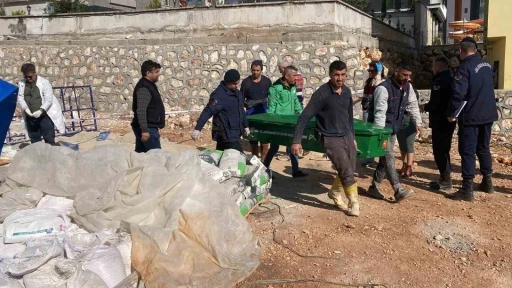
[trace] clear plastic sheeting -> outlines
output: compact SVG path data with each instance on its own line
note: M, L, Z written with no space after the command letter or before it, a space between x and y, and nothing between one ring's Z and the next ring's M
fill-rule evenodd
M100 146L83 153L62 147L53 147L40 142L19 150L10 167L7 180L0 191L25 187L32 187L52 196L62 196L74 200L74 208L70 217L80 226L92 233L111 228L130 231L132 238L132 266L141 275L146 287L231 287L248 276L258 266L261 252L259 240L253 235L250 225L240 214L239 209L229 196L226 187L202 173L198 151L185 149L179 152L170 152L162 150L154 150L141 154L128 151L117 145ZM121 260L123 274L126 268Z

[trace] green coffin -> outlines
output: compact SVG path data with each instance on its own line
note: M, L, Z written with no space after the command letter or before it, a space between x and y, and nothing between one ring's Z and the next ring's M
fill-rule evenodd
M249 126L252 134L247 139L249 140L277 144L285 146L291 146L296 125L299 115L256 114L248 116ZM384 156L388 139L392 131L392 129L375 127L373 124L364 122L360 120L354 119L354 126L358 148L357 158L367 158ZM318 140L315 130L316 124L316 120L314 117L306 126L302 138L302 146L304 150L314 151L324 153L324 149Z

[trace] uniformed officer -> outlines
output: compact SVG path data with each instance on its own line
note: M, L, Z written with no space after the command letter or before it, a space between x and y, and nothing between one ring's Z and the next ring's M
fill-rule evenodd
M432 146L435 161L440 174L439 181L430 183L430 188L434 190L448 190L452 189L450 154L452 139L456 123L447 121L447 109L452 96L452 83L453 79L449 67L449 63L447 57L440 56L433 61L432 68L435 75L433 80L429 102L421 106L421 110L429 113L429 126L432 130Z
M243 132L247 137L250 133L247 118L244 109L244 100L242 94L237 88L241 79L238 70L232 69L225 72L224 79L211 95L209 102L202 112L198 120L192 135L192 139L196 140L200 137L200 132L209 118L213 117L212 134L212 139L217 142L216 150L235 149L243 153L243 150L240 143L240 139Z
M473 181L475 174L475 153L478 158L483 179L478 190L488 193L494 193L492 181L492 160L489 145L493 122L497 120L498 116L493 84L493 75L491 65L484 61L477 53L477 43L472 37L466 37L460 42L460 57L463 61L454 76L454 80L452 85L453 93L448 110L448 121L453 122L458 121L459 151L462 161L462 175L463 181L461 190L446 197L456 200L473 201Z

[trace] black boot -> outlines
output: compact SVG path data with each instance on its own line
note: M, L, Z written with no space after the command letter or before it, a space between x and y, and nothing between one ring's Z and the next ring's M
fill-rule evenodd
M456 192L452 194L446 196L447 198L460 201L460 200L465 201L471 202L474 201L473 188L473 180L471 179L463 179L462 187Z
M430 189L437 190L437 191L444 190L449 190L453 189L453 187L450 173L442 173L438 182L430 182L429 185Z
M490 174L488 175L483 175L483 178L481 183L479 184L478 189L480 191L487 193L494 193L494 188L492 182L492 175Z

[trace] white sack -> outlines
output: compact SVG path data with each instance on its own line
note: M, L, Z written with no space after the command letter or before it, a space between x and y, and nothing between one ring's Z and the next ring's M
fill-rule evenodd
M102 280L106 283L109 288L113 288L127 276L125 270L124 264L119 250L114 247L103 246L93 249L86 254L82 261L83 269L91 271L99 275Z
M95 273L88 270L84 271L80 263L74 260L62 259L53 259L34 272L26 275L23 278L24 283L26 288L45 288L49 287L68 288L103 288L107 287L103 280Z
M212 149L204 149L199 155L200 159L208 163L213 165L218 166L223 153L223 151L216 150Z
M50 260L59 257L64 256L63 248L57 238L53 236L54 237L47 237L35 239L27 243L27 248L20 254L16 255L16 261L9 264L8 269L9 273L14 276L22 276L34 272Z
M214 180L218 182L223 182L230 178L231 177L231 173L229 171L225 171L214 165L206 162L207 161L201 160L201 168L202 172L210 177Z
M246 170L246 164L247 160L245 155L234 149L226 149L223 154L219 164L219 168L223 170L228 171L235 177L244 177Z
M65 214L68 215L72 212L74 208L73 205L74 201L70 199L68 199L64 197L57 197L49 195L46 195L41 199L37 205L37 208L51 208L60 211Z
M69 228L71 224L69 218L61 212L54 209L38 209L34 209L19 211L15 212L7 217L3 224L4 233L3 231L4 243L18 243L25 242L31 238L35 238L44 236L61 234Z
M36 189L32 188L18 188L11 191L4 193L0 199L0 222L4 222L5 218L16 211L25 210L29 209L34 208L43 196L42 192Z
M23 286L18 280L10 278L5 274L4 273L0 273L0 288L23 288Z

